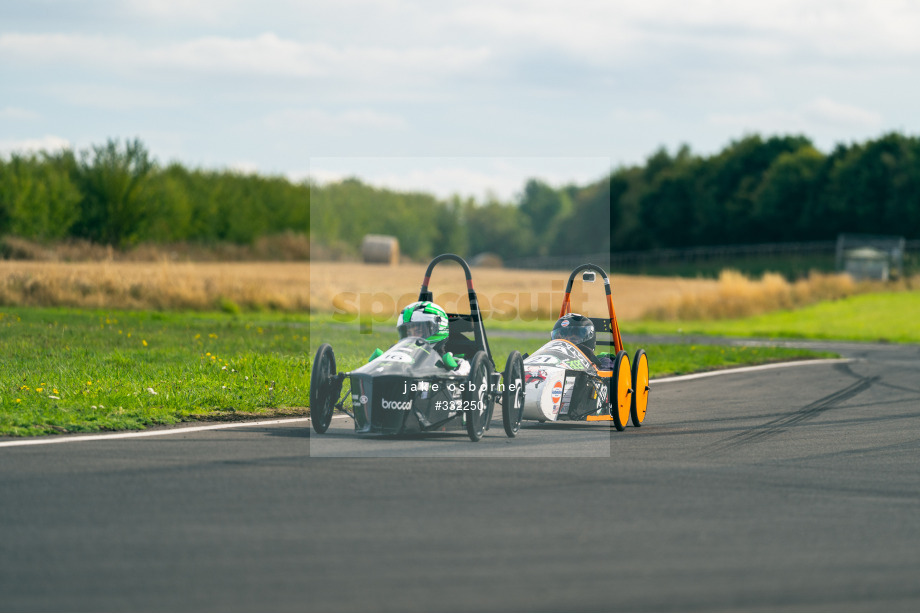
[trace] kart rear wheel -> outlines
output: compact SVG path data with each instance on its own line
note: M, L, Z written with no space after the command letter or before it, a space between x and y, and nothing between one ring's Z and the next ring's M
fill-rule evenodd
M649 370L648 359L644 349L637 350L633 361L632 370L632 384L633 392L631 402L631 410L630 414L631 422L634 427L640 427L645 418L648 404L650 388L649 385Z
M486 417L489 413L484 404L492 402L488 390L490 375L492 366L485 352L480 351L475 354L470 362L470 370L462 397L463 407L466 412L466 422L468 435L473 442L479 441L482 437L486 428Z
M613 373L613 386L610 411L615 426L618 431L624 431L630 417L632 389L630 387L632 383L632 377L628 355L625 351L621 351L616 355Z
M321 434L325 433L330 425L336 400L333 389L332 382L337 373L334 353L331 345L323 343L319 348L314 359L312 366L310 396L310 408L311 422L316 433Z
M503 376L502 413L504 430L509 438L515 437L520 427L523 412L524 402L523 377L523 360L519 351L512 351L508 358ZM513 386L513 391L509 388Z

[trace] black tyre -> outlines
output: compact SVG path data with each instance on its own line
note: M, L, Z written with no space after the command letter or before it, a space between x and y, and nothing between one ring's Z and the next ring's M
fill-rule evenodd
M524 407L523 370L523 360L519 352L513 351L508 358L503 376L504 389L502 399L502 412L504 429L508 437L513 438L519 431ZM509 388L513 386L513 391Z
M631 422L634 427L640 427L645 418L648 404L650 390L649 381L649 371L648 358L643 348L639 349L635 354L632 367L632 385L633 391L631 403L631 410L630 414Z
M317 351L312 367L310 395L310 408L311 422L316 433L321 434L326 432L330 424L336 400L334 390L333 381L337 373L334 353L332 347L328 344L322 344Z
M481 439L486 429L486 418L490 413L484 404L492 402L488 390L490 376L492 366L485 352L480 351L475 354L470 362L470 370L462 397L464 409L466 413L467 432L471 440L476 442Z
M621 351L616 355L610 394L611 406L610 411L615 426L618 431L624 431L630 417L632 389L632 377L628 355L625 351Z

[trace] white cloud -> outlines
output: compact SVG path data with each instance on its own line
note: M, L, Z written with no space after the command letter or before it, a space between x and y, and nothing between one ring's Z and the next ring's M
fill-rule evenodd
M8 106L0 109L0 119L7 119L19 121L35 120L41 118L40 114L32 110Z
M227 12L237 15L233 9L238 7L239 3L235 3L228 0L196 0L192 2L185 0L122 0L129 8L142 18L176 22L212 25L225 22Z
M728 53L727 61L756 61L808 54L817 56L869 60L920 54L920 4L903 0L872 2L857 0L815 0L808 2L797 0L705 0L678 2L671 0L647 0L640 2L585 1L574 3L560 3L553 0L513 0L502 2L466 2L454 11L446 11L433 20L446 30L461 23L475 38L476 33L496 40L495 49L500 53L509 49L526 52L541 47L548 47L592 64L618 65L651 57L675 57L674 51Z
M116 84L86 82L78 84L58 85L48 86L45 90L70 104L106 110L117 110L159 108L175 108L180 107L188 101L185 97L174 92L155 89L137 88Z
M0 140L0 150L4 155L8 155L12 153L26 153L44 151L52 152L53 151L72 148L70 141L64 138L51 135L47 135L40 138L17 140Z
M822 97L792 108L773 108L751 113L713 113L708 116L708 124L731 127L747 132L774 133L784 133L797 132L812 133L816 129L830 126L848 128L859 132L877 129L882 126L883 118L879 113Z
M238 39L223 37L206 37L143 51L144 61L152 65L201 72L213 72L279 75L306 77L319 75L326 72L334 51L325 44L302 44L295 41L284 40L271 33L265 33L253 38Z
M408 125L402 117L369 109L354 109L337 112L328 112L321 109L309 108L305 109L287 109L269 114L262 121L266 127L275 130L287 132L339 132L355 130L399 130L404 128Z
M826 98L819 98L804 106L804 113L807 118L813 121L823 121L827 123L860 128L878 128L882 123L882 116L878 113L855 106L837 102Z
M426 47L421 46L395 47L355 45L337 47L326 43L308 43L282 38L270 32L252 37L205 36L177 43L142 44L126 38L62 34L0 34L0 51L20 64L41 63L59 63L65 65L79 65L95 69L109 67L121 70L153 69L180 70L196 73L216 73L296 77L328 76L394 78L404 79L413 75L443 76L450 73L473 70L488 60L491 54L487 48L443 45Z

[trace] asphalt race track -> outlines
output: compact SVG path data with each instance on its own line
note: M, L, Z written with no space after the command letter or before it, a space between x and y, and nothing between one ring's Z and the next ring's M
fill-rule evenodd
M309 438L307 421L138 438L0 448L0 609L5 611L570 610L855 610L920 611L920 347L876 344L811 344L836 349L852 361L731 374L654 385L646 426L617 433L600 424L526 425L517 439L508 442L500 426L475 445L462 432L407 439L354 436L337 420L324 440Z

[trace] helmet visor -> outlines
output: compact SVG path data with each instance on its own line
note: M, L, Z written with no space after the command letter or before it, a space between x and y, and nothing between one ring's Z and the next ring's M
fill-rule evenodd
M410 321L397 326L398 334L400 339L408 337L416 337L427 338L437 332L437 324L432 321Z
M589 340L593 335L593 327L570 325L564 327L557 324L552 331L551 336L552 340L561 339L569 341L575 344L582 344Z

